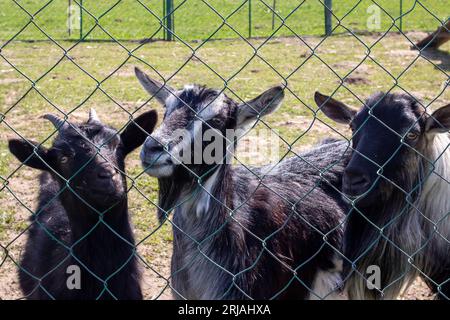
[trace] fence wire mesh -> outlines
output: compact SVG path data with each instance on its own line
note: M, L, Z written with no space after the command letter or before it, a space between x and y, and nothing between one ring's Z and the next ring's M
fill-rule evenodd
M399 133L395 121L376 112L377 103L370 106L369 117L351 129L325 118L323 107L332 100L326 99L319 107L313 102L316 90L358 108L375 92L385 91L379 102L394 92L401 92L426 114L449 103L449 44L432 50L434 40L448 37L448 1L333 1L293 1L104 1L0 1L0 55L1 151L0 168L0 295L1 299L40 297L51 299L74 297L77 281L67 266L81 267L81 290L95 282L95 299L140 297L127 292L132 285L112 284L116 279L129 283L125 273L138 274L130 265L137 263L143 270L141 285L144 298L267 298L330 298L345 286L351 297L396 298L401 292L403 298L450 298L450 226L448 137L440 139L439 149L410 144L409 133L423 137L424 115L410 123L405 120ZM244 135L231 140L219 130L228 147L239 144L232 162L236 169L232 180L253 188L251 192L240 185L221 191L209 185L210 177L225 164L210 166L178 164L194 183L187 194L182 193L183 174L170 186L147 175L165 154L175 155L169 141L157 141L163 149L160 155L142 168L138 151L129 155L126 171L113 151L136 144L143 131L150 136L152 129L138 118L153 108L159 112L159 125L171 128L165 119L186 120L176 119L168 105L182 105L192 117L188 124L199 122L210 129L218 126L203 114L209 107L222 108L222 92L242 107L249 106L257 113L256 122ZM382 222L343 193L341 185L330 183L330 177L350 154L357 155L376 167L376 178L367 193L378 189L380 180L397 197L376 208L387 217ZM107 208L80 191L78 183L97 163L109 163L127 183L125 195ZM84 138L84 148L92 150L68 177L41 148L61 139L63 126ZM346 199L345 217L323 230L302 209L314 198L319 209L327 202L316 195L324 184ZM376 126L371 119L400 143L394 149L391 141L374 141L393 153L381 164L354 144L365 129ZM316 257L325 254L340 261L327 272L329 277L341 272L338 265L343 262L351 270L326 291L306 274L319 267ZM281 178L291 157L301 164L311 179L294 198L285 186L293 176ZM261 109L250 100L272 86L281 84L285 95L281 109L263 118L276 96ZM95 108L101 120L118 130L100 140L92 139L92 132L75 123L85 122L89 108ZM400 173L419 172L413 186L406 188L389 174L391 160L406 156L405 147L420 160L397 162ZM174 89L194 82L218 89L200 109L194 99ZM142 90L132 70L137 66L164 85L150 97ZM84 208L96 214L95 218L56 217L67 194L72 195L72 209ZM135 241L122 220L120 227L108 216L127 198ZM357 247L357 254L349 258L337 233L356 233L349 225L367 232L348 248ZM8 150L9 139L25 139L30 153L19 163ZM327 143L312 147L323 138L344 140L345 147L324 165ZM45 176L38 181L38 171L25 166L40 160L47 166L35 165L60 180L61 188L49 189ZM297 245L303 249L312 248L307 257L293 261L286 253ZM253 144L279 146L274 158L260 151L249 151ZM225 213L223 222L210 216L203 222L199 206ZM366 267L380 267L381 284L364 287L374 279ZM51 112L62 119L54 128L40 117ZM275 286L269 277L277 277L277 273L290 274ZM35 289L23 293L24 280L18 280L18 273ZM270 207L273 215L264 216L256 205ZM31 270L23 259L47 266ZM167 92L166 110L158 103L162 92ZM295 236L298 220L308 235ZM439 28L422 47L416 42ZM110 265L110 274L98 274L93 270L105 270L98 266ZM318 147L322 155L317 159L306 152ZM405 294L399 288L420 277ZM71 161L69 154L58 155L59 164ZM41 238L33 244L26 243L30 237L40 232ZM290 209L278 216L279 203ZM114 146L115 137L122 137L121 147ZM448 121L440 124L448 135ZM56 144L51 149L63 150L65 146ZM109 235L103 239L95 239L95 234ZM354 216L360 217L356 225L351 225ZM251 286L245 280L260 279ZM271 179L279 179L281 186L273 184ZM71 238L78 227L79 238ZM424 197L437 201L429 205ZM269 167L257 167L272 161ZM226 174L218 180L228 181Z

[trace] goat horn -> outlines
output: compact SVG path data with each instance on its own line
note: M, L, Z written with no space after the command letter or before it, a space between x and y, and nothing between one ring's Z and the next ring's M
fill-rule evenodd
M66 129L67 129L68 125L69 124L62 119L52 114L46 114L42 117L45 119L50 121L58 131L62 131Z
M96 122L100 123L101 122L95 110L96 109L91 108L89 113L89 117L88 121L89 123Z

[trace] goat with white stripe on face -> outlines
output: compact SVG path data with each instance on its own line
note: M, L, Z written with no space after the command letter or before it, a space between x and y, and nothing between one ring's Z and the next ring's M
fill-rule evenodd
M341 142L329 142L297 157L281 161L272 172L268 166L248 169L241 166L233 166L226 160L219 163L197 162L186 156L184 162L175 156L182 143L184 151L193 148L199 132L212 129L220 133L223 140L224 155L236 144L236 139L226 139L228 130L237 130L255 123L259 118L276 111L284 95L282 87L273 87L249 102L240 105L219 91L196 85L185 86L183 90L175 90L150 78L137 68L136 75L146 90L165 106L165 115L161 125L145 142L141 152L141 159L147 173L158 178L160 217L162 221L173 210L173 229L174 237L172 263L172 287L175 298L198 299L284 299L339 298L340 265L338 252L341 246L342 230L341 225L346 207L336 186L340 186L346 155L346 144ZM181 128L190 133L188 140L173 138L173 133ZM207 144L201 144L202 152Z

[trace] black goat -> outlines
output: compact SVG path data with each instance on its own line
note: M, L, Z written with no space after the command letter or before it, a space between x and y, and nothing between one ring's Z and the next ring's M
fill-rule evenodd
M135 255L134 239L129 221L127 199L127 189L125 175L125 157L144 142L147 136L147 132L151 133L156 123L157 117L156 112L152 111L144 113L128 125L121 134L112 128L101 123L92 109L89 120L85 123L79 125L65 122L53 115L44 115L59 131L51 149L47 149L34 142L23 140L9 140L9 150L25 165L45 171L40 175L40 190L37 210L31 218L31 225L19 273L20 285L25 296L30 299L142 299L140 284L140 276Z
M136 74L144 88L166 106L163 124L146 141L140 154L147 173L158 178L160 216L161 220L174 209L173 225L174 239L172 262L172 287L177 298L198 299L285 299L340 298L338 286L340 278L341 223L345 213L345 206L336 187L340 185L346 157L346 143L340 142L327 143L307 153L283 161L274 168L270 166L248 169L231 165L228 158L217 156L221 151L228 156L235 140L226 138L229 131L236 132L255 122L257 118L275 111L284 96L282 88L276 87L268 90L252 101L239 105L219 91L195 85L185 86L184 90L174 90L153 80L137 69ZM209 133L214 135L214 144L219 147L214 154L215 161L206 158L210 139L204 138ZM185 155L199 144L201 159L197 162L197 153L189 157ZM186 134L183 140L178 137L178 132Z
M438 297L450 299L450 137L450 105L440 108L430 115L416 100L405 94L379 93L370 97L358 112L329 97L316 93L316 102L326 115L338 122L351 125L353 132L352 142L354 151L343 177L343 191L356 207L349 216L344 235L344 254L349 260L345 260L344 271L349 277L346 286L350 298L361 299L395 298L418 276L422 277L434 292L438 292ZM367 270L373 264L380 268L380 287L375 290L369 290L366 282Z

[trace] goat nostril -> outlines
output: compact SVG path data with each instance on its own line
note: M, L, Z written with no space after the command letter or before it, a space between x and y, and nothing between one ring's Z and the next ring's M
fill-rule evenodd
M98 178L101 179L109 179L114 176L115 172L111 171L103 171L98 173Z
M363 176L357 176L352 179L352 184L355 185L365 185L367 183L367 179Z
M164 149L162 145L158 144L153 144L155 145L148 146L145 151L150 154L153 153L160 153L164 151Z
M362 188L367 186L370 182L366 174L354 172L346 172L344 177L345 183L354 187L358 187Z

